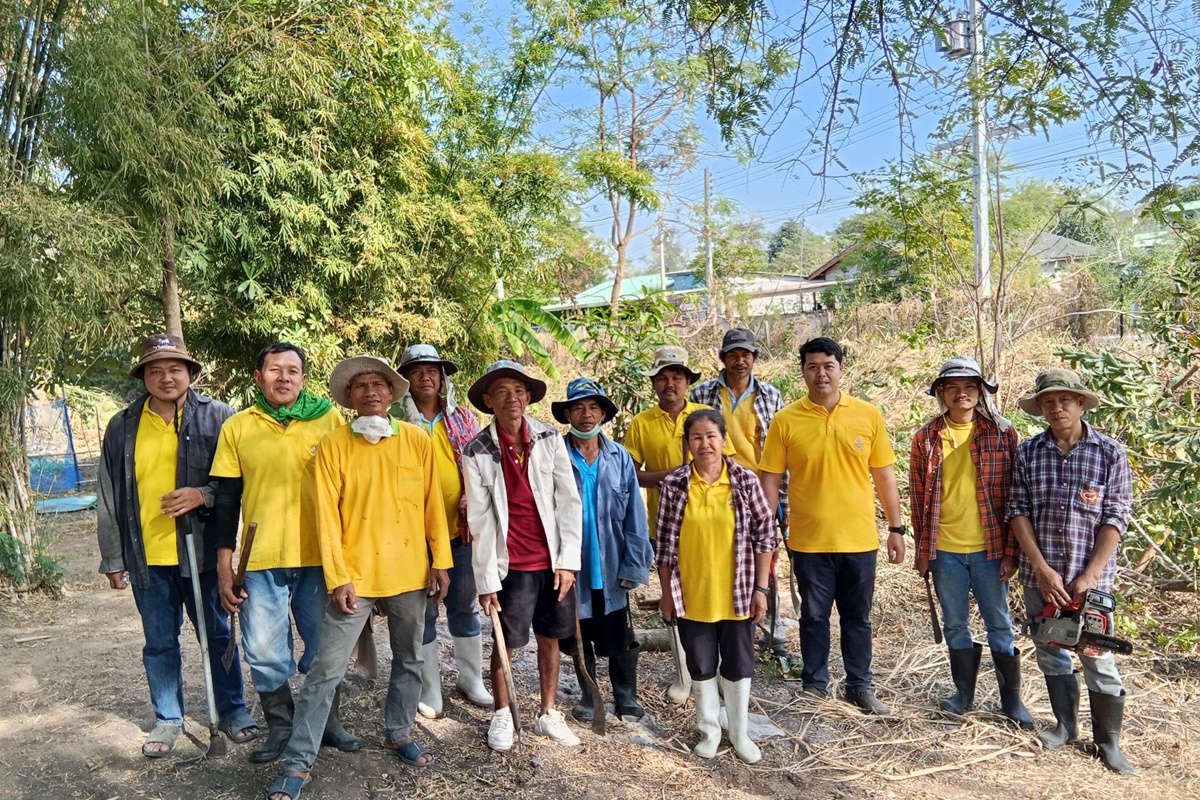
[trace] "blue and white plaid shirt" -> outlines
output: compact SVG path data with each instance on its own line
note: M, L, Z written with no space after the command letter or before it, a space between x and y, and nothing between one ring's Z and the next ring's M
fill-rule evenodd
M1063 455L1049 429L1021 443L1017 449L1012 486L1008 500L1007 521L1022 515L1030 519L1039 548L1048 565L1058 573L1066 585L1086 569L1102 525L1113 525L1123 537L1126 532L1132 506L1132 476L1129 461L1121 444L1083 422L1083 436L1068 455ZM1097 589L1112 592L1116 568L1115 552L1100 574ZM1020 581L1027 586L1038 586L1029 558L1023 553L1020 562Z

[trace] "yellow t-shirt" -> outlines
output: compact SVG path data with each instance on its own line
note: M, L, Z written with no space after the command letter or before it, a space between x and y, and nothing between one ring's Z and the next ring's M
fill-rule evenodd
M442 496L431 438L416 426L393 420L393 435L373 445L344 425L323 437L315 459L319 542L326 582L329 591L352 582L357 595L365 597L388 597L427 587L431 553L434 569L450 569L452 560Z
M684 422L692 412L712 407L688 401L674 420L658 405L636 415L631 422L624 443L636 466L650 472L673 469L685 464L685 447L683 439ZM650 539L655 539L659 492L657 488L647 488L646 493ZM727 438L724 453L734 455L733 447Z
M754 408L755 391L750 391L745 395L734 409L732 400L731 391L723 385L720 389L722 402L722 411L728 431L728 441L733 448L733 458L737 464L757 473L761 456L761 425Z
M832 414L806 396L786 406L773 419L759 466L762 472L790 475L789 494L791 525L788 546L793 551L811 553L836 552L843 553L866 552L879 548L874 488L869 469L894 465L895 457L881 413L874 405L842 393Z
M970 446L975 430L974 422L960 425L947 421L942 433L942 495L936 548L953 553L972 553L984 550L986 545L982 521L976 493L977 471L970 454Z
M135 439L134 467L140 515L140 521L147 566L175 566L179 564L176 521L162 513L160 497L176 490L178 443L178 434L175 426L150 409L149 398L144 405ZM182 408L178 420L182 423Z
M255 405L232 416L223 424L210 475L222 478L243 478L242 511L243 525L256 522L258 526L247 570L260 570L317 566L321 564L321 552L317 534L314 482L315 470L314 459L318 442L328 433L346 424L334 407L315 420L292 420L285 428Z
M686 506L680 528L678 554L678 570L684 602L684 618L697 623L748 618L736 616L733 600L735 568L734 537L735 515L732 498L732 490L727 466L723 466L721 475L715 483L706 483L693 469Z
M462 479L444 420L438 418L433 427L433 445L436 467L440 483L449 537L456 536L459 528L459 505L462 495Z

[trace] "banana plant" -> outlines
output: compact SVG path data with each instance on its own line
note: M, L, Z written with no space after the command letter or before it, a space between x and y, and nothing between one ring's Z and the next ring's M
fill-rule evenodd
M527 352L549 377L556 379L559 375L550 353L539 337L539 331L547 334L577 359L582 360L586 355L586 350L570 328L559 318L543 309L541 301L524 298L508 298L498 300L489 307L488 319L499 331L505 343L516 358L521 358Z

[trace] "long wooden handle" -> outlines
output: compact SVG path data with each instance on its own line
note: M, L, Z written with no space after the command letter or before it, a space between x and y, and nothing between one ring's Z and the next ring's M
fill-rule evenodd
M250 522L248 526L246 534L243 540L238 565L236 571L233 576L233 583L234 587L242 587L244 583L244 576L246 572L250 555L258 526L257 522Z
M928 604L930 616L930 621L934 640L937 645L943 643L943 634L930 582L930 578L927 571L924 576Z
M606 713L602 695L593 675L588 672L584 651L580 620L576 605L575 616L575 652L573 658L578 671L582 677L593 698L593 718L591 724L591 730L598 735L606 735Z
M493 604L490 611L494 635L494 644L499 655L503 680L508 693L508 704L514 727L514 732L519 735L521 731L519 708L511 666L503 633L498 611Z

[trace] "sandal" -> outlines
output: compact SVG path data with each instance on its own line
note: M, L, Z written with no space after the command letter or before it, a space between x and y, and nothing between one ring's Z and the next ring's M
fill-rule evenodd
M311 779L299 775L285 774L280 776L272 783L265 796L269 800L273 795L284 794L291 800L298 800L301 792L308 784Z
M411 738L398 742L389 742L384 746L395 753L403 763L409 766L420 768L425 768L431 765L435 759L429 750Z
M183 731L182 725L174 723L158 723L151 731L143 745L142 750L143 755L148 758L160 758L170 755L175 751L177 742ZM146 746L150 744L167 744L167 750L147 750Z
M218 727L234 744L240 744L258 738L262 732L253 717L248 714L245 710L241 710L220 721Z

